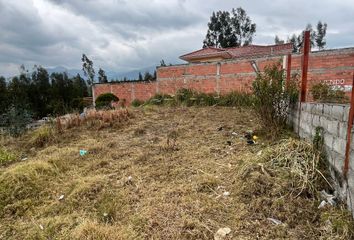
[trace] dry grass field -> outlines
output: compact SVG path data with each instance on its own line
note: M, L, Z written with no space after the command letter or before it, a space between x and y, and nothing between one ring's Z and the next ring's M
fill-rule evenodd
M353 224L349 215L341 206L318 209L319 199L317 192L330 186L310 166L320 165L315 159L311 145L286 134L271 142L267 137L266 130L262 130L250 110L243 109L215 107L189 108L146 107L130 110L129 118L114 124L98 125L90 124L77 125L58 133L55 127L47 127L28 134L18 139L3 138L0 146L3 159L0 171L0 239L213 239L219 228L230 228L231 232L223 239L348 239L353 237ZM249 130L256 130L257 144L248 145L243 135ZM80 157L79 150L88 150L87 154ZM279 219L280 224L274 223L267 218Z

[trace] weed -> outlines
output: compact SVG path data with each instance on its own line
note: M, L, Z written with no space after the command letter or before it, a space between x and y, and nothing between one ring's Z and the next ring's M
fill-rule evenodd
M57 136L53 127L48 125L45 125L35 130L31 133L30 132L31 137L29 141L30 145L36 147L40 148L45 146L50 143L54 143L56 140Z
M284 71L281 67L280 63L271 65L265 67L264 73L259 73L256 79L253 83L254 103L254 109L263 126L264 129L268 129L272 134L272 138L278 135L280 131L286 127L289 112L292 101L298 93L297 80L293 78L285 87L285 76Z
M346 96L344 91L339 89L335 89L327 84L323 83L316 83L318 84L313 84L311 88L311 92L314 100L317 101L321 102L340 103L347 103L350 99Z
M15 161L16 161L17 158L16 155L9 151L8 151L4 148L0 147L0 166L5 166Z

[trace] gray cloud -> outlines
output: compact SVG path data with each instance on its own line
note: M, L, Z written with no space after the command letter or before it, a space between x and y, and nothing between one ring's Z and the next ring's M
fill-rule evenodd
M319 19L328 23L327 43L329 48L352 46L354 37L352 15L354 11L354 2L350 0L343 0L339 2L334 2L330 0L298 1L287 1L279 0L269 1L253 0L240 0L236 3L232 0L217 1L213 0L96 0L0 0L0 75L9 75L17 73L19 64L24 64L30 67L34 64L39 64L45 66L63 66L71 68L80 68L80 58L82 53L86 53L93 60L96 67L101 67L109 71L125 71L155 65L162 59L174 63L179 61L178 56L201 47L211 12L219 10L230 10L240 6L244 8L257 25L257 33L253 43L264 44L272 44L276 34L284 38L294 33L298 33L309 23L316 25Z

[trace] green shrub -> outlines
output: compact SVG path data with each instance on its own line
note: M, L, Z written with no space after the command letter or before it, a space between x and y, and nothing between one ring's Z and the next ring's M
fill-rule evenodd
M222 106L236 106L243 107L252 106L254 99L253 95L249 94L250 93L238 92L234 91L222 96L220 96L219 101L219 105Z
M145 102L141 100L137 99L134 99L131 104L133 107L138 107L144 104Z
M218 100L215 94L209 93L197 93L195 97L196 99L194 103L194 105L203 106L212 106L218 104Z
M197 92L191 89L181 88L183 89L179 89L176 93L176 100L178 104L182 104L187 106L191 106L195 104L195 100L197 100L196 98L198 94Z
M4 131L12 136L17 137L24 133L28 124L31 123L32 119L32 114L27 110L20 107L11 106L8 110L8 111L1 115L0 116L0 128L4 129Z
M16 156L12 153L0 147L0 165L6 165L16 160Z
M279 63L265 67L264 73L259 73L253 84L254 102L254 109L260 120L264 128L267 129L275 136L286 126L288 114L292 103L297 97L298 93L297 80L293 79L285 86L286 81L284 71Z
M312 85L311 92L314 100L317 101L322 102L339 103L343 103L348 102L349 98L346 96L344 91L332 89L332 87L324 83L318 83Z
M111 93L106 93L99 95L95 101L96 107L97 108L110 108L112 102L118 102L119 100L119 98L113 94Z
M36 147L43 147L47 145L49 143L54 142L56 137L55 132L55 131L51 126L45 125L33 131L33 133L31 133L31 137L29 141L30 145Z
M148 104L157 105L162 105L168 103L169 101L173 101L173 97L167 94L158 94L160 93L156 94L146 102L148 102Z

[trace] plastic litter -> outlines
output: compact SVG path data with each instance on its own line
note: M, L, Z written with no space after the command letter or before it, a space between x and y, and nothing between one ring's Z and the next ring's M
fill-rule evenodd
M251 145L256 144L256 140L259 138L257 136L253 134L253 131L249 130L248 130L244 136L246 138L247 144Z
M42 224L39 224L39 228L42 230L44 230L44 228Z
M24 158L22 158L21 161L25 161L29 159L26 157Z
M64 199L64 195L60 195L59 198L59 200L63 200Z
M327 204L328 203L324 200L323 200L318 207L318 209L324 208Z
M320 193L321 197L323 200L318 207L318 209L325 207L326 205L335 206L336 204L336 196L328 193L324 190L323 189Z
M227 227L228 228L221 228L216 232L214 236L214 240L221 240L225 239L226 236L231 233L231 229Z
M225 191L223 194L223 196L227 196L225 197L230 196L230 192Z
M230 133L234 136L235 136L239 135L235 132Z
M80 150L79 152L80 156L83 156L87 154L89 152L85 150Z
M274 224L277 225L279 225L283 223L279 220L272 218L267 218L267 220L268 220Z

